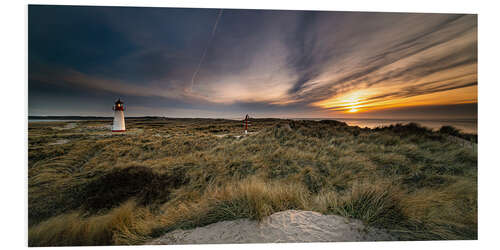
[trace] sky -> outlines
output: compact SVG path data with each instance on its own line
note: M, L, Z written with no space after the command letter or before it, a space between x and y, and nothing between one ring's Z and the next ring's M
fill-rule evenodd
M112 105L120 97L126 104L125 116L240 118L248 114L254 117L305 118L389 118L410 119L477 118L477 15L467 14L385 13L360 12L214 9L29 5L28 10L28 115L58 115L113 116Z

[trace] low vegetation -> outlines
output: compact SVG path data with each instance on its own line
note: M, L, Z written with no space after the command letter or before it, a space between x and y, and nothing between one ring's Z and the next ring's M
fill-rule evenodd
M28 172L28 194L29 246L110 245L139 244L170 231L206 225L220 221L247 218L258 220L275 212L291 209L309 210L359 219L374 227L384 228L402 240L444 240L477 239L477 150L459 144L450 138L458 137L471 143L477 142L477 135L466 135L451 127L444 127L436 132L416 124L398 125L373 129L354 127L335 121L297 121L273 119L252 119L248 136L242 135L242 122L217 119L186 119L144 118L127 120L128 131L124 134L114 135L109 132L109 121L78 121L70 126L65 122L29 123Z

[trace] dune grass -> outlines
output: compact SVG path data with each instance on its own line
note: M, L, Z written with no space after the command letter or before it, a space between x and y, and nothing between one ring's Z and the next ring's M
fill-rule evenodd
M105 121L81 121L75 126L67 126L63 123L29 123L28 190L29 246L140 244L171 230L201 226L224 220L247 218L258 220L275 212L291 209L309 210L359 219L369 225L387 230L403 240L477 239L477 152L450 140L451 135L474 142L474 136L466 136L448 127L435 131L412 124L373 129L363 129L335 121L296 121L272 119L253 120L249 136L242 136L242 121L199 119L151 119L127 119L128 133L121 135L112 135ZM51 144L62 139L69 141L63 144Z

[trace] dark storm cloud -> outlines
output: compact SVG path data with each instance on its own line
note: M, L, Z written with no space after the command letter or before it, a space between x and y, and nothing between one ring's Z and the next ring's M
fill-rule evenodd
M103 98L126 97L130 106L136 105L137 116L143 113L164 115L168 113L184 116L210 115L217 111L224 115L250 111L272 114L307 114L328 115L329 110L338 106L336 100L356 90L367 90L368 94L362 97L365 102L374 104L396 98L408 98L468 88L477 84L477 17L473 15L291 11L249 10L228 10L200 9L105 7L38 6L30 5L28 14L29 82L30 113L49 113L63 110L71 96L80 101L87 99L89 103L104 103ZM89 113L107 113L107 105L101 109L89 104ZM477 101L477 94L468 96L459 99Z
M123 34L114 30L106 23L105 18L101 15L97 9L81 7L39 6L30 6L29 10L28 29L28 42L30 63L40 61L47 64L66 65L73 67L77 70L86 71L91 69L96 66L111 63L123 55L128 53L134 50L135 45L127 40Z

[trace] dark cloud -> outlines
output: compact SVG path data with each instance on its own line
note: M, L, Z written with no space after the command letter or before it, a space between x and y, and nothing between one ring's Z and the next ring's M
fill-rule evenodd
M30 62L35 61L40 61L47 64L64 65L86 72L97 66L111 63L125 54L129 53L137 47L125 38L123 34L115 30L106 22L104 17L100 13L100 8L80 7L42 6L30 6L28 12L28 45Z

